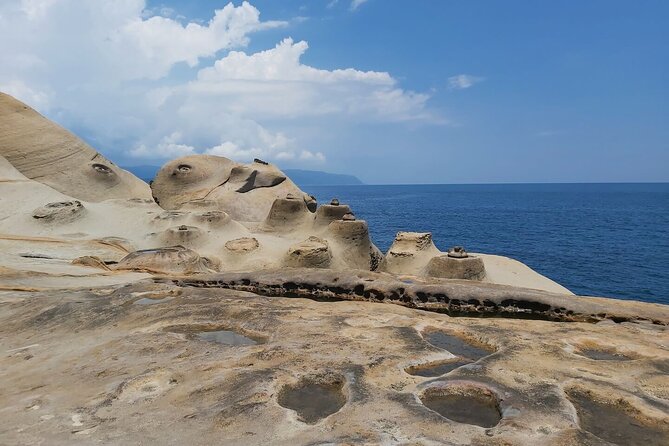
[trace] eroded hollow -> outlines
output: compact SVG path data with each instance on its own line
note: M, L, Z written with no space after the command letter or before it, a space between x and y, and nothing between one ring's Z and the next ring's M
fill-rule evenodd
M446 350L456 356L469 360L473 362L478 360L495 352L495 350L489 346L471 341L442 331L431 330L423 333L424 339L435 347Z
M577 353L590 359L595 360L620 361L628 361L634 359L619 352L598 349L592 348L587 348L585 349L580 349Z
M142 305L142 306L158 304L167 302L173 299L173 297L153 298L148 297L144 298L141 298L133 302L133 304L138 305Z
M445 418L455 422L475 425L486 428L494 427L499 423L502 417L497 396L489 389L482 387L470 385L449 385L442 387L433 387L426 389L420 397L422 404Z
M195 340L199 340L233 346L238 346L255 345L262 342L262 340L252 338L235 331L225 329L221 327L203 326L177 326L167 328L166 331L185 334L188 339Z
M665 445L669 444L669 428L652 424L652 422L641 415L638 410L622 399L609 403L605 403L592 398L588 393L581 391L568 391L568 397L576 409L581 428L608 442L619 445L637 444L646 446Z
M472 361L462 358L455 358L443 361L439 361L407 367L405 370L410 375L426 377L436 377L441 376L464 365L470 364Z
M346 404L346 397L343 390L345 380L340 377L330 377L328 378L317 377L313 378L305 378L294 385L286 385L280 391L277 398L278 402L282 407L295 411L301 421L309 424L313 424L339 411Z

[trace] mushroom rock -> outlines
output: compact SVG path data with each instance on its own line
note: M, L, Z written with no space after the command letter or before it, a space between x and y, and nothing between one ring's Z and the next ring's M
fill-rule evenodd
M323 239L314 236L310 236L309 238L290 247L286 261L286 266L295 267L320 268L328 268L332 259L332 255L327 241Z
M205 208L226 211L235 221L260 222L267 216L274 201L289 194L300 197L308 207L314 209L315 199L305 194L282 172L277 167L259 160L249 165L236 163L226 158L209 155L192 155L169 162L162 167L151 185L153 195L160 206L166 209L180 209L191 208L199 204Z
M432 277L451 279L482 280L485 278L485 269L483 260L479 257L472 256L458 257L451 256L449 251L449 254L436 256L430 260L426 268L426 275Z
M367 223L362 220L346 220L342 219L333 221L328 225L326 234L332 246L333 253L345 267L368 270L374 269L379 260L374 258L379 254L378 250L373 244L370 239Z
M201 257L198 253L182 246L173 246L154 249L140 250L129 254L122 259L115 266L114 270L122 270L143 271L162 274L191 274L215 272L211 261Z
M337 201L337 204L333 204L323 205L319 206L316 211L315 218L315 224L318 226L327 226L333 221L337 220L341 220L346 214L350 214L352 209L347 205L339 205Z
M311 217L311 213L309 212L305 202L301 197L297 197L289 193L285 198L278 198L274 200L263 224L264 230L292 231L304 227Z
M169 246L172 245L180 245L192 247L198 244L207 235L199 228L194 226L182 225L169 228L159 234L159 239L163 245Z
M49 120L25 104L4 93L0 93L0 154L27 178L35 180L73 198L93 202L123 198L151 198L151 192L148 185L130 173L118 167L70 132Z
M421 275L431 258L440 253L433 243L431 233L405 232L398 232L387 254L380 267L381 271L397 274L404 274Z
M310 212L314 213L316 212L318 207L317 202L317 200L315 196L307 194L304 195L304 200L307 207Z
M216 210L212 210L210 211L200 212L193 215L194 219L203 224L211 228L220 228L225 226L231 222L232 220L228 214L222 211Z
M451 258L467 258L468 256L467 252L465 250L462 246L455 246L451 248L449 248L447 255Z

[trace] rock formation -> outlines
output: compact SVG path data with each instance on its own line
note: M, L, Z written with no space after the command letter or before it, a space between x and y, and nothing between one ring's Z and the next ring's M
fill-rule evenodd
M221 157L198 155L167 162L150 186L115 166L75 136L8 95L0 94L0 336L4 350L0 362L3 378L0 406L5 409L0 436L7 444L138 443L193 444L548 444L669 444L669 311L665 305L577 296L514 259L453 248L443 253L428 233L400 232L385 256L372 242L367 223L337 199L320 206L275 166L260 160L244 165Z
M130 173L116 166L74 135L41 115L26 105L6 94L0 92L0 154L27 178L35 180L71 197L83 200L97 202L112 198L151 197L150 191L146 184Z

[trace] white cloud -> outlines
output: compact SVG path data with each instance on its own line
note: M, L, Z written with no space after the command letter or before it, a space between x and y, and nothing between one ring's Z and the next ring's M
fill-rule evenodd
M260 12L247 1L235 6L231 3L213 12L208 22L187 21L173 9L147 9L144 0L110 0L103 2L80 0L20 0L15 2L0 2L0 89L19 98L83 136L113 158L169 158L196 153L214 153L242 160L255 157L304 163L323 162L326 157L323 149L305 150L304 146L317 147L318 137L305 142L301 135L313 135L328 129L334 120L344 128L366 122L440 121L426 106L430 95L403 90L389 73L380 71L363 71L352 68L325 70L303 64L300 59L308 48L307 43L286 39L269 50L252 53L238 51L247 44L251 34L265 29L287 26L285 21L260 21Z
M486 78L474 76L466 74L461 74L454 76L448 78L449 89L458 89L458 90L470 88L477 83L482 82Z
M296 43L289 38L277 44L275 48L249 55L243 52L234 51L215 62L213 66L200 70L196 80L188 84L189 98L199 98L200 103L211 100L239 116L251 116L278 119L290 119L328 115L353 116L364 121L402 121L431 119L426 110L427 95L403 90L397 86L397 82L387 72L361 71L350 68L330 70L318 69L301 63L300 58L308 48L307 42L301 41Z
M368 1L369 0L352 0L350 6L350 10L353 11L357 10L360 6Z

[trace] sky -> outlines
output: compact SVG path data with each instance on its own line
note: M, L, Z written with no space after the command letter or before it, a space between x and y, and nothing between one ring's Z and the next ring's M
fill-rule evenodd
M481 1L299 0L214 1L74 0L0 0L0 90L13 95L72 131L119 165L159 165L176 157L198 153L214 154L245 162L257 157L285 167L353 174L368 184L568 182L669 182L669 2L662 0L627 1L603 0L549 2L530 0Z

